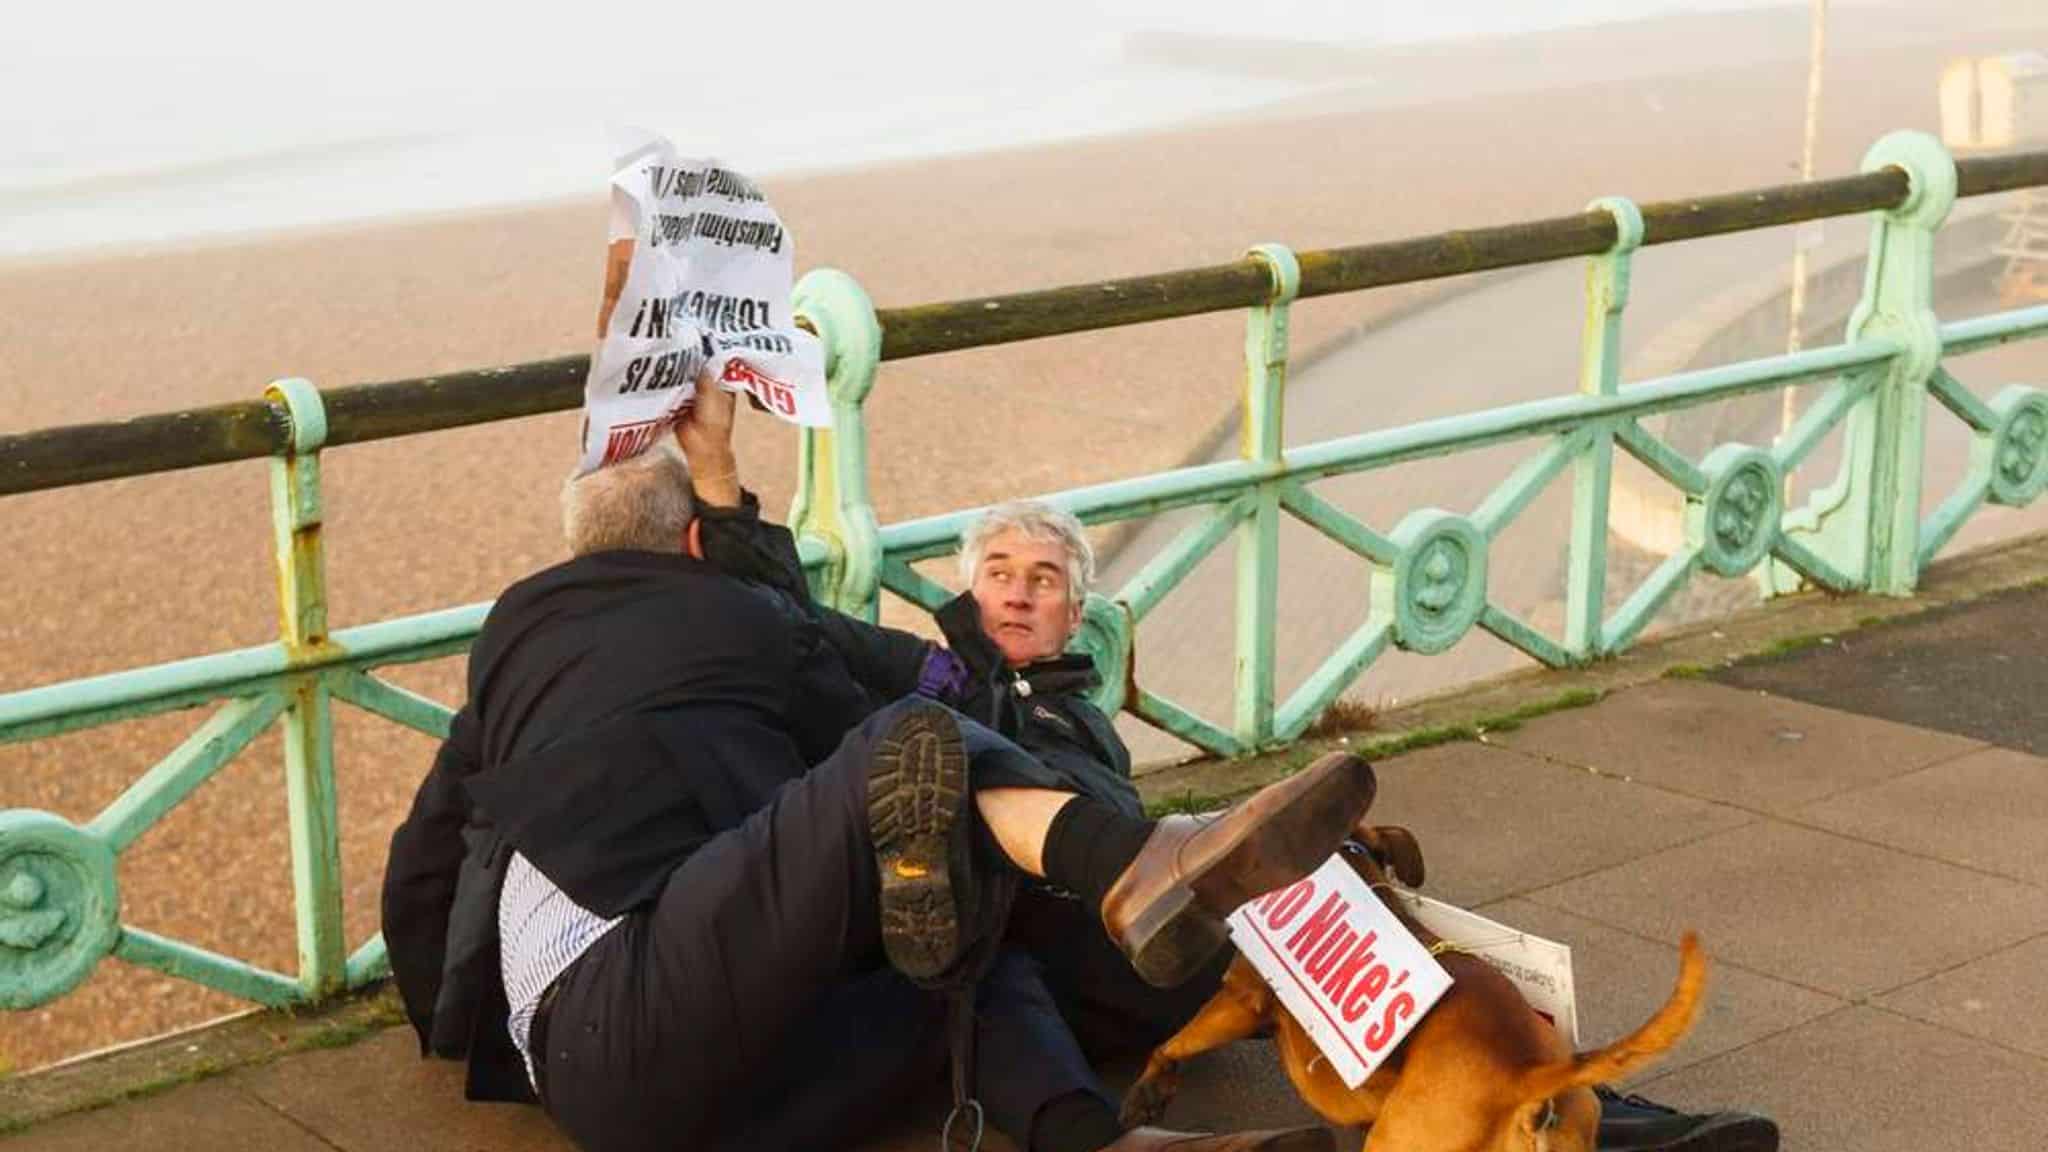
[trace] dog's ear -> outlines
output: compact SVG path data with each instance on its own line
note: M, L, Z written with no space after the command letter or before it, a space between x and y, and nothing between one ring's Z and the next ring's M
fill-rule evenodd
M1366 847L1380 866L1391 870L1401 883L1411 888L1420 887L1425 880L1426 870L1418 841L1412 832L1404 827L1389 825L1369 825L1354 829L1353 838Z

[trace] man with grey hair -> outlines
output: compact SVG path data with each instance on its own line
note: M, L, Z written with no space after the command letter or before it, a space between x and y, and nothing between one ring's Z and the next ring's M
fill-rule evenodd
M579 556L611 550L670 551L686 547L686 533L695 515L696 503L691 487L692 479L679 447L669 438L663 438L654 448L612 466L563 482L562 509L565 540L572 555Z
M1095 559L1082 524L1072 515L1042 502L1023 500L991 507L964 532L959 560L964 592L935 614L951 648L967 662L976 690L961 708L1070 778L1101 803L1129 813L1143 810L1130 777L1130 753L1111 723L1088 698L1099 682L1090 658L1066 650L1083 619L1085 600L1095 577ZM1135 978L1112 946L1086 930L1090 912L1069 892L1027 881L1013 908L1005 942L1029 969L1023 978L1043 983L1086 1057L1096 1062L1142 1057L1189 1021L1219 985L1228 957L1219 957L1184 985L1162 989ZM1741 1111L1689 1116L1635 1095L1622 1096L1603 1087L1599 1152L1776 1152L1778 1130L1770 1119ZM1040 1104L1040 1111L1079 1116L1093 1112L1098 1126L1108 1102L1098 1082L1086 1091Z
M1095 555L1082 525L1071 514L1039 501L1013 501L990 508L965 532L958 563L966 591L935 614L950 648L968 665L975 687L961 711L1009 736L1035 756L1080 782L1087 793L1133 816L1143 811L1130 777L1129 753L1108 719L1087 698L1098 685L1096 668L1087 656L1065 651L1082 622L1086 598L1095 578Z
M971 687L958 707L1078 783L1078 789L1110 810L1138 817L1144 808L1131 778L1129 753L1110 720L1089 698L1100 681L1091 658L1066 650L1083 619L1086 598L1095 578L1095 556L1082 524L1069 513L1039 501L1018 500L991 507L963 533L958 572L966 590L935 613L950 648L967 665ZM1215 992L1230 955L1214 957L1195 977L1174 988L1159 988L1129 976L1129 967L1094 944L1085 901L1058 886L1027 881L1016 896L1006 930L1001 973L1013 988L1007 1015L1052 1017L1014 1026L1037 1037L1046 1066L1082 1069L1080 1076L1020 1080L993 1102L1003 1110L1033 1116L1036 1128L1109 1132L1119 1123L1116 1107L1090 1065L1139 1057L1184 1025Z

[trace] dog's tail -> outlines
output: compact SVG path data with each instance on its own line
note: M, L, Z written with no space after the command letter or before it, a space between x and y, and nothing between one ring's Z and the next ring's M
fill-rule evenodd
M1523 1098L1532 1102L1550 1099L1570 1089L1613 1082L1650 1064L1677 1043L1694 1024L1704 992L1708 965L1693 932L1685 932L1680 943L1680 967L1676 985L1667 1002L1644 1024L1629 1035L1600 1049L1579 1053L1570 1060L1529 1069L1523 1077Z

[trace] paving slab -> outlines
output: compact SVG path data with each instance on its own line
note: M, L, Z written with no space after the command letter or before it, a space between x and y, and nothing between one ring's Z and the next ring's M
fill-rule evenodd
M2048 887L2048 760L2007 749L1989 748L1873 786L1833 797L1799 810L1798 820L1879 844Z
M1893 1012L1998 1043L2048 1059L2048 936L2040 936L1890 993L1876 1003Z
M2048 757L2048 707L2043 706L2043 685L2048 685L2048 584L2002 592L1842 635L1834 643L1738 664L1716 674L1717 681L1971 737Z
M2048 1062L1866 1006L1850 1008L1735 1052L1688 1067L1652 1081L1645 1090L1656 1098L1691 1108L1726 1101L1773 1116L1782 1127L1784 1152L2037 1152L2048 1145Z
M421 1061L409 1030L395 1029L353 1047L307 1054L233 1077L245 1092L322 1136L341 1152L384 1152L399 1147L433 1152L489 1149L493 1152L573 1152L573 1147L538 1109L524 1106L471 1103L462 1099L462 1068L452 1061ZM1289 1088L1267 1041L1248 1041L1202 1057L1189 1065L1184 1091L1167 1118L1169 1124L1195 1129L1255 1126L1290 1126L1317 1122ZM935 1084L933 1091L900 1126L859 1144L860 1152L929 1152L946 1112L943 1085ZM1113 1069L1106 1080L1119 1093L1136 1069ZM1013 1145L992 1131L983 1145L990 1152L1012 1152Z
M1768 820L1530 894L1530 900L1586 916L1654 939L1675 943L1685 928L1695 928L1709 951L1728 963L1842 998L1859 999L1894 989L2048 930L2048 890L1886 849L1823 832Z
M1668 680L1616 693L1592 710L1555 713L1498 738L1511 748L1690 795L1765 812L1783 813L1839 792L1888 779L1982 748L1980 742L1699 680Z
M164 1152L334 1152L317 1134L257 1100L224 1079L186 1085L160 1095L45 1121L12 1137L0 1137L0 1148L39 1152L103 1152L107 1149L146 1146ZM412 1147L403 1141L393 1147Z
M1249 1128L1280 1128L1320 1124L1320 1119L1301 1102L1282 1071L1270 1039L1254 1039L1230 1045L1189 1062L1181 1091L1161 1122L1168 1127L1199 1131L1218 1131ZM1135 1067L1115 1069L1104 1079L1118 1099L1140 1069Z
M1676 945L1648 939L1524 899L1509 899L1474 910L1515 928L1568 945L1571 950L1582 1049L1609 1043L1641 1025L1665 1002L1672 990L1679 962ZM1846 1006L1841 999L1735 967L1715 963L1711 950L1707 998L1695 1027L1669 1055L1625 1083L1633 1084L1747 1045L1772 1034ZM1735 1106L1738 1101L1722 1101L1721 1106Z
M1755 816L1734 808L1627 783L1499 747L1466 742L1409 754L1379 767L1379 797L1370 816L1377 822L1407 825L1418 835L1428 867L1427 891L1438 898L1468 906L1541 887L1751 822ZM1581 711L1580 724L1598 726L1596 711Z
M393 1149L450 1150L489 1149L493 1152L573 1152L573 1146L538 1108L520 1105L472 1103L463 1099L464 1067L455 1061L420 1059L416 1039L409 1028L393 1028L349 1047L303 1053L292 1058L234 1074L229 1080L250 1096L322 1136L332 1148L347 1152L389 1152Z
M1187 1131L1222 1131L1252 1128L1286 1128L1320 1124L1320 1120L1300 1102L1280 1068L1269 1040L1246 1040L1202 1055L1185 1065L1182 1088L1160 1124ZM917 1119L861 1145L855 1152L928 1152L933 1147L945 1110L943 1098L937 1094ZM1102 1079L1116 1100L1137 1074L1137 1066L1106 1069ZM986 1152L1013 1152L1014 1145L991 1130L983 1146ZM1355 1147L1361 1136L1339 1128L1339 1147Z

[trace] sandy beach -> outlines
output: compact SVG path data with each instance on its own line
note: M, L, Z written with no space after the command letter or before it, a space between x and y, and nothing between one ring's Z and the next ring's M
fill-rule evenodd
M845 268L885 307L1228 261L1261 240L1314 249L1576 211L1597 194L1656 200L1796 179L1805 81L1804 14L1787 11L1563 33L1389 55L1378 95L1340 96L1176 130L765 181L798 239L799 266ZM595 187L587 200L165 250L0 265L0 431L14 432L253 397L280 375L332 386L535 360L588 350L606 211ZM1243 319L1222 315L885 365L870 405L874 489L883 521L1173 467L1199 446L1238 399ZM0 618L0 690L9 691L274 639L266 464L260 461L0 500L6 595ZM345 448L325 457L331 623L336 627L490 598L511 581L561 557L555 493L575 454L576 413ZM260 742L131 850L122 870L124 920L288 971L295 964L280 757L275 737ZM1842 37L1831 56L1819 171L1842 175L1884 130L1937 127L1936 78L1947 57L2048 45L2048 11L2002 0L1966 6L1974 16ZM373 933L384 846L432 753L430 741L340 708L335 723L349 941ZM111 962L68 999L0 1022L0 1071L234 1011L235 1002ZM204 719L191 712L0 750L0 803L87 820ZM1296 354L1309 354L1441 287L1420 286L1306 302L1295 313ZM795 473L792 430L760 419L743 429L742 468L774 516L786 509ZM460 700L460 660L396 671L394 679L446 701Z

